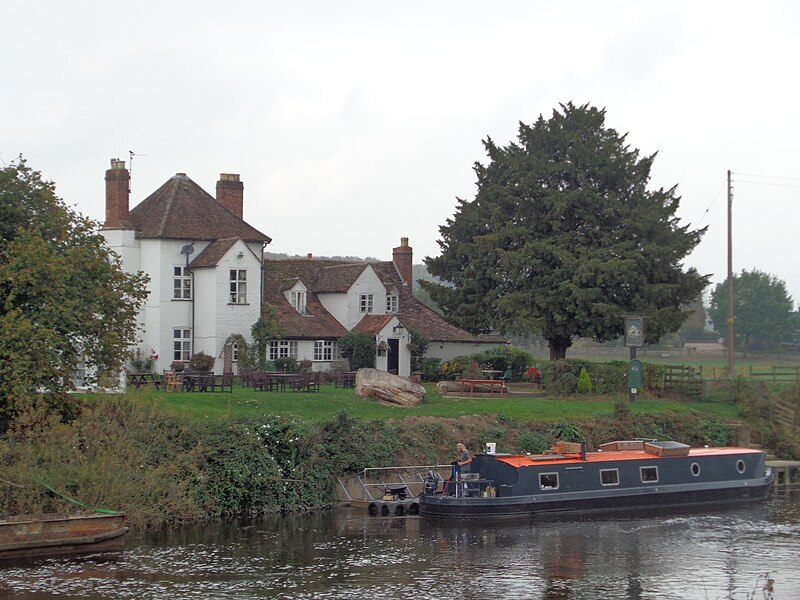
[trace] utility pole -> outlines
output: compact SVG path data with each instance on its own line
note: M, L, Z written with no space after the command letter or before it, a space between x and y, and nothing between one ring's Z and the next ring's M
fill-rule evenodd
M732 381L734 377L734 303L733 280L732 231L732 206L733 196L731 180L731 171L727 170L727 175L728 225L727 240L727 281L728 307L727 324L728 368L728 378Z

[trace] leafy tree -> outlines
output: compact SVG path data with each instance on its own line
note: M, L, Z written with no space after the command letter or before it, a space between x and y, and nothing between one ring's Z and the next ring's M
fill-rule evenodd
M357 370L361 368L375 368L376 343L374 337L364 332L351 332L340 338L338 343L341 356L349 361L351 370Z
M422 371L422 361L425 354L430 343L430 340L417 330L413 328L409 327L408 332L411 340L408 346L409 351L411 355L411 368L412 372L418 371Z
M733 282L736 347L746 351L770 350L778 347L781 342L793 341L797 326L797 313L793 312L793 300L788 294L785 282L772 275L757 270L747 271L743 270L740 275L734 275ZM717 284L712 293L709 314L716 330L723 335L727 333L728 303L728 282Z
M276 310L271 306L268 305L263 308L261 317L251 328L251 334L253 342L247 349L248 355L246 360L249 365L259 370L266 370L267 364L267 349L271 340L276 340L280 339L285 335L285 331L278 318Z
M45 181L21 159L0 170L0 357L0 429L5 428L16 412L42 401L63 411L68 407L66 392L73 387L73 377L81 360L86 364L88 377L118 370L127 359L130 345L136 341L137 314L146 295L144 275L123 273L119 258L107 249L97 224L77 213L56 196L53 183Z
M455 216L440 227L441 256L424 259L431 274L442 278L443 284L420 281L450 321L474 333L494 331L519 335L541 333L548 341L551 359L563 358L574 337L581 336L607 342L623 334L623 314L636 313L647 315L646 342L654 343L665 333L677 330L688 315L682 307L698 296L708 280L693 270L683 271L681 261L698 244L704 231L680 226L675 214L680 202L674 189L647 190L654 155L640 158L637 150L631 150L624 136L605 126L605 110L568 103L546 120L541 117L531 126L520 123L517 142L501 148L488 138L484 143L489 159L488 165L475 164L478 190L474 201L458 200Z

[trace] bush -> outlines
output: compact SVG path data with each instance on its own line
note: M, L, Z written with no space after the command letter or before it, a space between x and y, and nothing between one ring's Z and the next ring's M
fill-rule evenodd
M511 371L512 380L518 381L523 379L529 366L533 365L533 357L528 353L519 349L509 346L499 346L480 353L470 355L467 357L459 357L456 359L461 364L474 362L486 368L502 372Z
M437 358L423 358L418 360L418 367L422 375L424 381L437 381L440 379L441 367L441 360Z
M356 371L362 368L374 368L377 345L373 336L362 332L351 332L340 338L338 343L341 356L349 361L351 371Z
M576 391L578 378L573 373L565 372L560 375L557 380L552 383L550 388L552 392L558 395L573 395Z
M273 362L275 366L275 370L284 372L289 373L295 373L299 372L299 367L298 362L295 358L290 356L276 358Z
M144 353L141 349L137 349L131 353L129 359L130 361L131 371L135 373L148 373L152 371L154 362L158 357L152 349L151 349L149 353Z
M591 379L587 370L585 367L582 367L577 382L577 392L580 394L590 394L592 390L592 384Z
M543 433L533 431L535 432L524 433L519 436L518 445L522 453L540 454L543 453L552 447L553 443L553 439L549 436Z
M213 369L215 361L213 357L208 355L201 351L190 358L189 366L192 370L201 371L210 371Z

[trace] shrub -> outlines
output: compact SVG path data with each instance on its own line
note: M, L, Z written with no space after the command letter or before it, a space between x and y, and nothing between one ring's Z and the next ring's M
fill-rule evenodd
M273 362L277 371L281 371L289 373L297 373L299 369L298 361L293 357L288 356L276 358Z
M441 360L437 358L423 358L418 360L418 369L422 374L423 380L428 381L437 381L440 379L441 367Z
M552 447L553 443L553 439L542 432L533 432L524 433L519 436L518 443L521 452L524 453L539 454L543 453Z
M190 358L189 365L191 369L199 371L210 371L213 369L215 360L212 356L208 355L201 351L201 352L195 354Z
M580 394L590 394L592 390L592 384L591 379L587 370L585 367L582 367L577 382L577 392Z
M573 373L565 372L560 375L557 380L552 383L551 387L551 391L559 395L570 395L576 392L578 378Z
M339 347L341 356L349 360L351 370L356 371L362 368L374 368L375 364L376 348L377 346L374 337L366 333L360 332L351 332L339 339Z
M152 371L155 359L159 357L152 348L149 353L145 353L140 349L136 349L135 351L131 352L129 360L130 360L131 371L135 373L147 373Z
M458 359L460 363L469 362L473 362L490 369L500 371L504 373L510 370L512 379L518 381L524 378L527 368L533 364L533 357L528 353L512 346L499 346L489 350L466 357L466 361Z

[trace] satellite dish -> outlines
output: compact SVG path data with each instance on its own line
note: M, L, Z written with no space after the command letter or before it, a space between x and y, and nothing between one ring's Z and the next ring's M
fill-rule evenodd
M182 247L180 252L188 257L188 255L193 254L194 250L193 244L187 244Z

